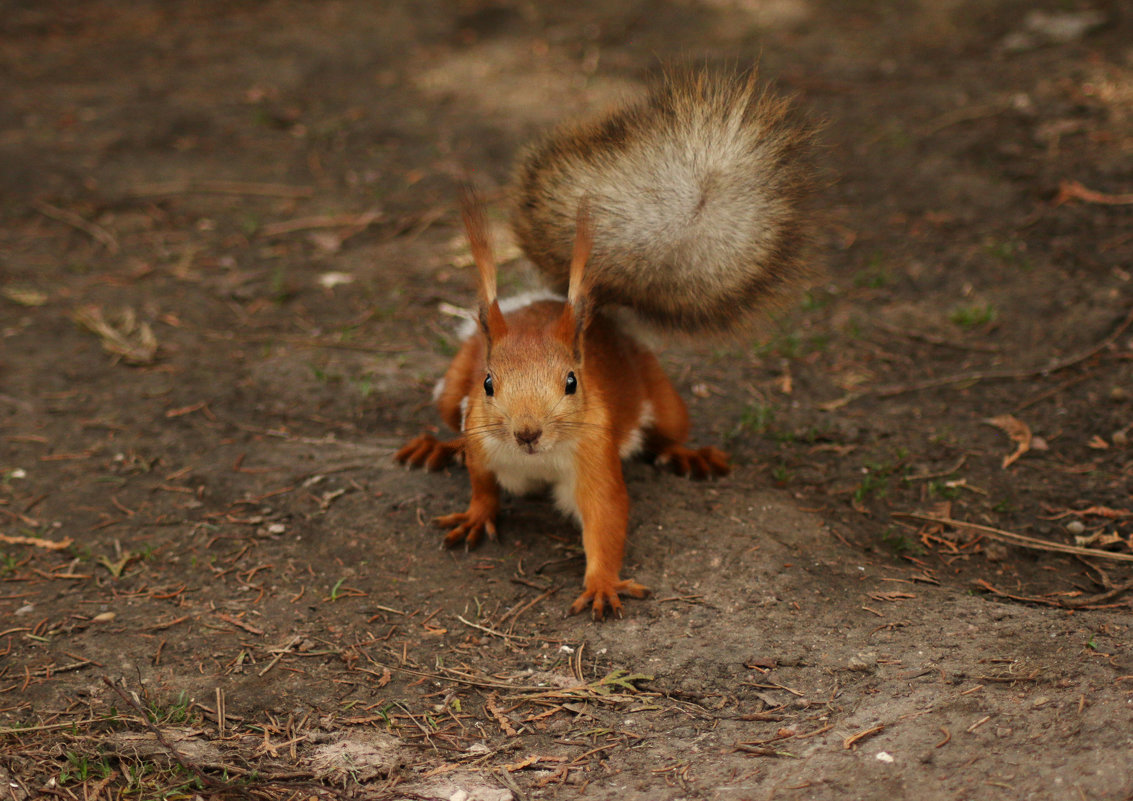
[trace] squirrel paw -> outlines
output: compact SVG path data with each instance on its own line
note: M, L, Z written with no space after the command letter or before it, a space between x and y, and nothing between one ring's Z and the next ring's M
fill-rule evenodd
M728 454L714 447L709 446L694 450L680 445L672 445L662 451L654 462L660 466L668 465L673 472L680 476L691 475L695 479L701 480L713 476L727 475L731 469Z
M424 467L430 471L439 471L454 461L463 453L463 442L460 438L442 442L431 434L423 433L408 442L394 454L394 460L411 468Z
M607 606L614 617L620 618L622 614L622 604L618 593L626 594L636 598L644 598L650 593L648 588L632 580L602 579L587 579L584 592L574 601L569 610L570 615L581 613L589 604L594 620L603 620Z
M446 528L450 530L444 535L443 548L450 549L455 547L463 541L468 551L478 546L485 532L492 541L497 540L497 534L493 516L484 512L471 507L468 511L435 518L432 523L440 528Z

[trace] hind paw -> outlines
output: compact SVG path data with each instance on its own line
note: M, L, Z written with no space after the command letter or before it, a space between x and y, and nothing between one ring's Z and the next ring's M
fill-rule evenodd
M675 474L683 476L690 475L695 479L701 480L713 476L723 476L728 474L731 469L728 454L714 447L709 446L696 449L687 448L682 445L673 445L661 451L654 463L660 466L668 466Z

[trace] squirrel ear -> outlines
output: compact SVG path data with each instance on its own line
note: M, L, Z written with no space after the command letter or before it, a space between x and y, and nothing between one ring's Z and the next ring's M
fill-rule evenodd
M502 338L507 332L506 322L497 301L493 300L489 305L481 304L478 318L480 327L487 341L490 350L493 342Z
M593 230L592 219L589 212L589 198L585 196L580 200L577 212L575 238L570 269L567 301L560 319L558 329L558 336L572 348L576 359L581 359L581 337L589 321L591 312L591 300L589 290L589 281L585 269L591 252L593 241Z
M589 294L589 282L586 268L593 245L593 225L590 213L590 200L588 196L582 196L577 210L575 238L570 267L568 291L568 302L573 306L583 302Z
M506 324L497 300L497 270L493 257L482 203L474 186L468 181L461 183L460 194L460 203L463 222L466 230L473 259L478 271L478 288L480 296L480 309L479 318L480 326L490 343L506 334Z

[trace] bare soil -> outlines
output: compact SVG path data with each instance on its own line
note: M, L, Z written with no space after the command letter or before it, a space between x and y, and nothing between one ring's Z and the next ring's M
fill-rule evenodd
M1133 797L1133 493L1133 234L1133 49L1128 6L1118 3L1032 2L835 3L828 0L580 2L92 2L4 2L0 30L0 799L198 797L425 799L1120 799ZM475 302L453 202L457 177L472 170L503 229L504 189L517 151L547 126L638 94L650 74L672 60L751 66L824 124L815 281L753 338L661 344L662 359L691 406L697 442L728 447L738 467L726 480L694 484L636 462L625 467L633 503L626 572L654 590L613 622L563 616L584 569L578 532L543 499L511 499L500 522L502 538L471 553L442 551L429 519L466 503L466 475L406 473L390 461L398 444L437 421L428 394L457 346L447 308ZM528 267L505 250L507 291L533 285ZM1071 555L1010 543L1009 535L1091 550Z

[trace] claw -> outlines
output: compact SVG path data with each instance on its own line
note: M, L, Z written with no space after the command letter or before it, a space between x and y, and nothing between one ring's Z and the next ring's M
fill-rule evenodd
M430 471L439 471L458 459L463 451L463 442L460 438L442 442L431 434L423 433L412 439L395 453L394 459L408 468L425 468Z
M623 609L619 594L625 594L639 599L647 596L650 592L648 588L632 580L614 580L607 578L603 579L587 579L584 592L572 603L568 613L574 616L590 606L593 619L599 621L604 619L607 606L614 617L621 618Z
M471 508L466 512L456 513L434 519L433 524L440 528L449 528L443 539L442 548L451 549L463 542L467 551L476 548L482 539L485 532L492 541L497 540L497 533L494 521L490 515Z

